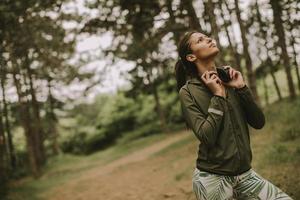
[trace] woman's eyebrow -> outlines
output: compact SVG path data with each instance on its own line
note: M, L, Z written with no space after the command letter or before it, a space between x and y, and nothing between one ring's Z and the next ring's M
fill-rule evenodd
M198 37L197 42L202 38L206 36L202 35Z

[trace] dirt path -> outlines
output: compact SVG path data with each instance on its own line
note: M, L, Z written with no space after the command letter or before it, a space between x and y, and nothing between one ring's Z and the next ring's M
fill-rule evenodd
M151 145L131 154L123 157L99 168L94 168L62 185L47 192L44 197L50 200L58 200L62 199L67 200L71 199L74 200L97 200L112 200L116 199L129 200L140 199L144 200L151 199L163 199L167 198L176 199L185 199L191 194L190 181L189 179L192 171L194 154L189 155L185 152L179 152L174 154L166 159L165 156L150 157L150 156L172 144L191 136L189 132L180 132L152 145ZM179 184L177 188L172 186L174 179L182 179L179 177L183 177L187 166L189 167L188 175L187 179ZM178 159L181 158L183 164L179 165L179 161L173 162L168 159ZM195 151L195 145L189 149ZM179 172L179 175L175 173L173 172ZM176 157L181 155L183 157ZM173 169L177 167L177 170Z

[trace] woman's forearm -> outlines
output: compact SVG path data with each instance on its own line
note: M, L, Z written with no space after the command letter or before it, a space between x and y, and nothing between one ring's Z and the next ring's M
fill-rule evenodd
M247 85L244 86L244 87L237 89L235 89L240 99L240 102L243 109L245 113L247 121L251 127L255 128L256 129L262 129L265 123L265 117L263 112L261 108L259 107L255 101L251 92Z

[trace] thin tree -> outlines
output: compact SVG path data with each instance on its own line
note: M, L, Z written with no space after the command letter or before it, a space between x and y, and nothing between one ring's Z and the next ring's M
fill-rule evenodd
M234 44L230 35L230 31L229 29L231 25L231 20L227 20L227 18L224 11L223 4L224 3L227 9L229 19L231 18L231 14L228 9L228 6L226 1L220 0L219 2L218 0L218 5L220 12L221 18L222 18L224 22L222 26L224 28L229 45L229 48L232 56L230 56L232 65L232 67L236 68L239 71L243 74L243 71L241 67L241 61L240 56L236 49L237 49L236 45Z
M273 17L275 28L276 35L278 36L278 44L281 50L281 56L280 56L283 61L285 71L287 79L287 81L289 92L289 97L292 99L294 99L296 95L292 77L291 72L291 67L288 54L287 51L286 40L285 35L284 28L282 24L283 22L281 16L282 18L282 8L280 2L281 1L274 0L270 0L270 2L272 9L273 13Z
M279 100L283 99L282 98L281 92L275 75L276 67L273 63L273 62L270 56L271 49L268 46L268 38L267 31L269 28L266 22L263 21L262 18L259 8L259 5L257 0L256 0L254 5L256 14L256 19L258 23L259 27L258 37L262 38L263 40L263 45L262 45L265 49L266 50L267 58L264 66L269 68L269 70L263 70L270 73L273 81L273 84ZM258 53L258 55L259 59L261 54L259 53Z
M259 103L259 97L257 91L256 79L255 74L253 71L253 66L252 62L248 48L249 48L249 43L247 38L246 35L248 31L241 17L241 13L238 0L234 0L235 7L234 7L241 33L242 42L243 46L243 56L245 59L245 63L246 65L248 82L253 95L256 102Z

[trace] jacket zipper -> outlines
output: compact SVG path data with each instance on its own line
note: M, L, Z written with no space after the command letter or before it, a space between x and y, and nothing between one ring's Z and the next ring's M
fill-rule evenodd
M232 119L232 114L230 114L230 119L232 127L234 138L235 144L237 148L238 154L239 166L241 163L240 149L238 145L236 133L234 129L234 125ZM227 100L229 99L226 99L227 103L227 109L231 112L232 112L232 108L231 103ZM229 108L230 105L230 110Z

